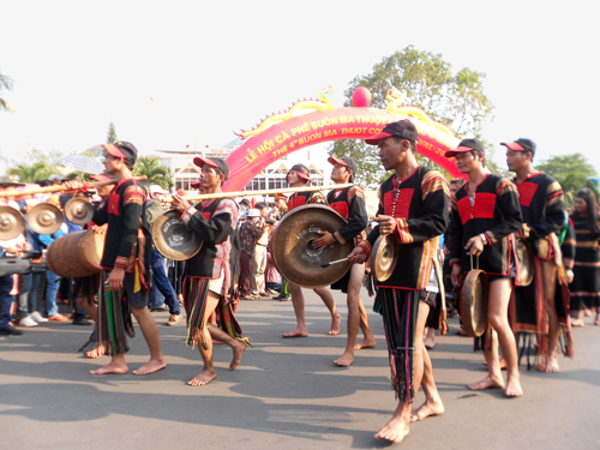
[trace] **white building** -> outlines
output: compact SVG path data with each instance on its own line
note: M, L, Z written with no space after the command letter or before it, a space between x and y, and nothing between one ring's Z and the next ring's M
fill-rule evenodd
M330 184L331 165L327 161L328 156L326 146L322 144L302 149L281 158L256 175L254 179L248 184L244 190L253 191L288 187L285 177L289 169L295 164L301 163L307 166L311 172L313 185ZM199 151L183 150L156 150L149 156L156 156L161 160L162 164L170 168L173 174L175 183L175 189L193 190L189 184L200 179L200 169L192 163L195 156L208 157L217 157L226 158L230 153L241 145L241 140L237 139L222 147L217 149L212 149L207 146L204 150Z

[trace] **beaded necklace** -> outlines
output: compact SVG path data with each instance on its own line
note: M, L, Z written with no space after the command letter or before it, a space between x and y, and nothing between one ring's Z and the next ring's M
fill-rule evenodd
M403 181L398 179L398 175L396 174L393 179L394 197L394 198L391 217L395 218L396 206L399 195L400 187Z

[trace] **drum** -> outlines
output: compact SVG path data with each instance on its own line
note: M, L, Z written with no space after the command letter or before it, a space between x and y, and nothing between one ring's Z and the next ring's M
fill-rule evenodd
M47 249L46 262L48 269L57 275L63 277L84 277L96 274L101 270L100 264L104 249L105 234L97 234L92 230L83 230L74 232L56 239Z

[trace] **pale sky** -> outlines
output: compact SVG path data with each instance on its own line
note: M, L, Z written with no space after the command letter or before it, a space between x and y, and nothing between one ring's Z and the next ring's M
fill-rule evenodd
M484 91L495 107L494 120L485 124L484 137L496 146L496 161L505 168L503 141L527 136L538 143L538 161L554 155L581 152L600 171L600 146L590 134L597 130L599 104L597 51L600 40L596 9L592 1L427 1L243 1L215 2L193 1L23 1L3 2L0 30L0 71L15 80L14 91L2 94L17 110L14 114L0 113L0 154L9 159L21 159L29 150L79 152L104 141L110 120L114 122L119 138L133 142L143 154L156 149L219 147L235 139L234 130L249 129L268 114L283 110L302 97L315 97L323 87L334 85L333 103L341 107L345 88L354 76L368 74L381 59L412 44L419 50L441 54L456 72L464 67L485 73Z

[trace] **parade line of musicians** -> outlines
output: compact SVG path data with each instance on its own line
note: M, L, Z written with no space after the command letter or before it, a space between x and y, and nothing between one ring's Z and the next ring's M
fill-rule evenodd
M530 138L504 142L508 169L516 174L512 180L488 172L483 144L477 139L463 139L457 148L446 152L466 179L446 180L439 171L419 165L415 156L419 133L409 119L388 124L365 142L378 147L382 168L394 173L380 185L378 215L369 222L363 191L357 185L324 193L317 191L275 196L275 208L225 197L190 204L182 191L172 197L171 208L180 214L180 220L203 240L202 250L183 263L171 263L172 280L167 277L164 258L154 249L149 230L155 218L163 212L161 197L168 192L133 180L132 173L138 155L134 144L123 141L105 145L105 174L92 176L95 181L116 181L113 185L96 188L101 199L87 228L106 235L100 275L68 280L65 287L51 271L40 274L0 277L0 335L22 335L12 324L11 305L17 298L15 323L25 328L46 321L71 321L58 312L57 297L73 299L73 324L84 325L95 322L94 332L82 349L89 358L111 357L107 365L91 371L91 375L127 374L128 336L133 337L133 314L149 347L150 358L132 373L146 376L167 367L161 349L156 322L150 313L155 310L169 310L168 326L180 323L184 306L187 320L186 345L199 348L204 368L187 384L200 387L216 379L212 341L217 340L232 348L231 370L240 364L244 351L252 345L234 316L240 300L274 297L279 300L291 300L298 325L283 337L307 337L302 287L280 278L269 251L269 235L282 216L305 204L327 204L348 220L343 227L333 232L322 232L312 245L317 249L353 241L349 270L341 280L331 285L348 296L347 345L335 365L351 366L357 350L376 346L359 293L363 284L374 297L374 310L383 317L393 387L398 404L389 421L374 437L399 443L409 432L409 423L445 413L427 350L433 346L433 332L446 333L448 315L458 314L462 283L474 264L488 275L487 327L474 346L484 353L488 375L467 387L473 390L501 388L507 397L523 396L519 372L519 350L525 347L538 353L531 365L548 374L559 371L557 353L573 356L572 326L583 326L584 314L595 314L595 325L600 325L599 269L598 242L600 231L595 193L585 188L577 193L573 212L567 214L561 186L550 175L534 170L535 144ZM401 251L392 275L385 281L374 280L367 266L379 235L393 235ZM230 168L224 159L195 157L193 163L201 169L201 179L192 186L202 194L220 193ZM37 235L31 231L12 241L0 242L3 255L22 255L33 247L44 250L54 240L78 227L67 222L61 231L52 235ZM519 264L515 249L517 240L527 240L533 252L533 283L519 286ZM337 184L352 183L359 167L351 157L330 157L332 181ZM328 288L315 288L331 315L330 335L338 334L343 323ZM292 189L310 186L312 176L306 166L297 163L285 178ZM89 186L78 181L59 181L78 195L91 197ZM17 179L2 177L0 187L4 191L22 185ZM27 213L32 200L4 201ZM426 402L413 408L413 401L420 387L424 391ZM43 316L35 309L47 283ZM70 194L50 196L63 206Z

